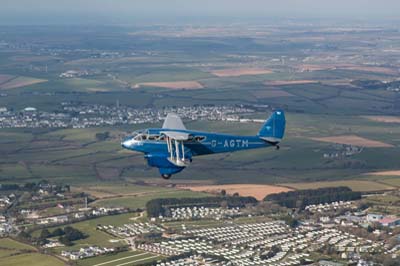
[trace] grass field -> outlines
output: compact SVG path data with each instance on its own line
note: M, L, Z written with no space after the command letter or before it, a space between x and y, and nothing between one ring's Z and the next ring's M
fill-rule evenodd
M400 123L400 117L396 116L364 116L364 118L377 122L392 123Z
M154 87L165 88L173 90L187 89L191 90L192 89L200 89L204 88L203 85L196 81L176 81L174 82L155 82L139 83L135 84L133 88L137 89L143 87Z
M354 191L368 192L370 191L391 190L395 188L395 187L388 184L384 184L373 181L357 180L343 180L345 181L323 182L298 183L284 183L280 185L295 189L314 189L326 187L330 187L345 186L350 188Z
M89 245L96 245L104 247L112 247L123 246L127 244L123 240L116 242L109 240L121 240L104 232L96 230L96 226L99 224L104 225L113 225L118 226L122 225L126 223L132 223L132 220L130 218L136 217L139 215L134 213L129 213L125 214L111 216L107 216L88 220L81 222L71 224L69 225L85 233L89 236L86 238L81 240L75 241L73 246L69 247L65 247L61 249L77 250L81 247L85 247ZM37 230L32 233L33 236L38 236L42 230ZM53 227L48 230L53 230L57 228L57 226ZM56 248L59 250L61 248Z
M273 73L273 71L269 69L253 68L237 68L233 69L229 69L213 70L211 73L216 76L221 77L236 77L250 75L254 75L269 74Z
M78 261L78 266L112 266L135 265L139 265L146 262L162 259L162 257L154 254L144 252L136 251L125 252L119 253L115 255L108 255L100 256L95 258L91 258L85 259Z
M28 77L17 77L1 84L0 85L0 89L6 90L19 88L40 83L47 82L47 80L34 78Z
M9 257L0 259L0 264L3 266L19 266L23 265L40 266L55 266L68 265L56 258L48 255L45 255L37 253L33 253L25 254L27 253L19 255L14 255Z
M365 202L374 204L370 211L374 213L381 213L389 215L398 216L398 215L400 211L400 198L398 194L396 193L385 193L384 195L380 194L381 195L371 195L363 199Z
M38 251L33 247L16 241L8 238L0 238L0 265L5 266L19 266L23 265L44 266L57 266L66 265L65 263L58 259L54 257L38 253Z
M95 197L100 199L105 198L112 198L118 196L137 196L145 194L149 194L162 193L170 191L170 189L160 187L150 186L145 186L133 185L128 183L122 184L124 183L118 184L110 184L104 183L101 185L77 187L73 187L73 191L86 192Z
M169 189L171 190L160 192L154 192L142 194L139 194L135 196L124 196L112 198L102 199L95 201L94 205L99 206L112 207L121 206L134 209L142 208L143 209L148 201L152 199L159 198L181 198L202 197L209 196L210 194L199 192L195 192L184 190Z
M390 186L394 186L395 187L400 188L400 177L394 177L392 178L387 178L379 179L379 182L382 183L386 184Z
M381 147L388 148L393 147L392 145L384 143L379 141L373 140L368 139L353 135L346 135L342 136L323 137L319 138L313 138L313 140L325 142L337 143L338 144L352 145L364 147L377 148Z
M368 175L375 176L400 176L400 171L398 170L392 170L390 171L386 171L374 172L368 173Z

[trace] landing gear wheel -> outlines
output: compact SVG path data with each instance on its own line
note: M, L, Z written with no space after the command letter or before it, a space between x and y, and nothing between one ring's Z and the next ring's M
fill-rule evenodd
M168 180L171 178L171 175L167 174L163 174L161 175L163 179Z
M279 150L280 148L280 146L278 145L276 145L276 150Z

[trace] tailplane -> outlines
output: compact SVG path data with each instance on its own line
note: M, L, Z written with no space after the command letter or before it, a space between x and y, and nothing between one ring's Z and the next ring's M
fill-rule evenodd
M279 143L282 139L284 135L285 131L286 121L284 112L281 110L277 110L268 118L260 130L257 136L264 140L273 144L275 144Z

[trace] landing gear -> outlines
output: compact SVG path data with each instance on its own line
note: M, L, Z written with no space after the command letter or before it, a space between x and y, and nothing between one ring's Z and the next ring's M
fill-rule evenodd
M276 150L279 150L281 148L279 147L281 146L277 145L275 146Z
M170 174L163 174L161 175L163 179L168 180L172 177L171 176Z

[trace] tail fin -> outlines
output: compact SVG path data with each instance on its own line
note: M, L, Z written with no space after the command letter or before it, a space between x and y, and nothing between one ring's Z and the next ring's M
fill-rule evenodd
M264 140L271 143L276 144L280 142L284 136L285 130L286 121L284 112L281 110L277 110L269 117L260 130L258 134L259 137Z

